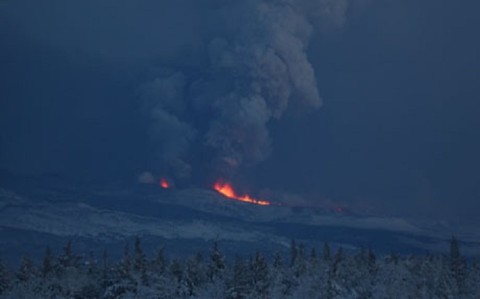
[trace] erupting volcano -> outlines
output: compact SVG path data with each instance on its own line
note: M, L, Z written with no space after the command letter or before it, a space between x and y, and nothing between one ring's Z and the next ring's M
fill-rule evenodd
M243 195L241 196L237 195L230 183L227 182L225 183L218 181L214 184L214 189L218 192L226 197L237 200L254 204L266 206L272 204L268 201L256 199L253 198L248 195Z

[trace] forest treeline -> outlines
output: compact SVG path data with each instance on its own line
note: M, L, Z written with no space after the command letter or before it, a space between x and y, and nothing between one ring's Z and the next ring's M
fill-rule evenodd
M188 258L167 258L163 249L159 249L154 256L148 257L143 251L140 240L136 237L132 249L126 244L122 258L118 261L110 261L106 252L100 257L75 254L72 249L72 242L68 242L61 253L57 257L48 247L42 261L36 265L29 257L23 257L18 269L10 269L0 262L0 298L196 298L221 299L260 298L467 298L480 298L480 259L466 259L461 255L457 239L451 238L449 254L435 254L403 256L392 254L378 256L371 250L345 251L340 247L333 252L326 242L318 255L315 248L308 248L292 240L289 253L276 253L267 258L260 252L248 257L237 257L227 261L220 248L216 240L207 254L198 253Z

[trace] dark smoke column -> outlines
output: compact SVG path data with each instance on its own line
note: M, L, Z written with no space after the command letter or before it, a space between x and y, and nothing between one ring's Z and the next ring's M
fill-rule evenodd
M184 71L181 66L175 69L165 69L154 79L142 85L139 89L145 112L151 121L151 137L156 149L156 156L161 172L166 172L175 177L188 177L192 164L189 157L195 157L197 152L211 152L209 164L224 174L232 173L242 165L252 165L266 158L272 149L267 124L273 118L280 118L293 101L309 109L319 108L322 103L317 87L314 71L306 55L308 44L316 23L324 27L343 23L348 2L340 0L327 0L313 1L293 0L247 1L214 1L217 5L209 12L208 18L216 20L214 34L208 31L208 66L193 75Z

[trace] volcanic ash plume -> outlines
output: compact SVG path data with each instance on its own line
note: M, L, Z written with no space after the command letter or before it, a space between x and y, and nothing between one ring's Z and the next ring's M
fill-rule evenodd
M208 18L215 20L216 28L208 30L207 44L208 64L197 71L186 71L180 66L174 69L163 69L158 76L139 87L145 110L151 121L151 137L157 148L157 158L165 171L176 177L187 177L191 169L189 161L197 152L213 154L208 157L216 169L234 170L242 165L250 165L265 159L270 152L271 143L267 125L272 118L280 118L293 101L308 108L319 108L322 103L317 87L314 71L306 55L309 40L316 24L326 27L343 23L347 6L346 0L321 0L317 1L295 0L278 0L248 1L218 1L208 14Z
M156 158L162 167L161 172L171 172L172 175L178 177L188 177L190 174L190 166L184 159L184 158L195 135L195 131L190 123L183 120L185 112L185 98L184 93L186 82L185 76L180 71L159 77L150 82L144 83L139 89L143 102L143 112L149 115L151 123L150 132L150 136L155 148Z

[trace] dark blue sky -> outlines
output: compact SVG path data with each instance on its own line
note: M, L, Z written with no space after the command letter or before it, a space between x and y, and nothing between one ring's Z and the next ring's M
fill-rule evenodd
M241 168L234 177L240 183L256 191L266 188L305 196L311 200L329 199L382 211L398 211L403 214L425 214L440 218L476 217L475 211L480 209L480 142L479 138L480 78L479 4L475 1L426 0L422 1L357 1L352 1L345 13L345 23L340 24L344 15L333 16L329 24L321 24L311 37L306 53L316 76L316 85L324 103L320 109L289 109L278 119L270 119L267 124L272 142L269 156L259 162ZM204 70L208 62L208 41L217 35L227 37L236 29L209 16L222 1L176 1L174 5L146 1L36 1L1 1L0 9L0 168L25 173L57 173L76 178L95 177L101 179L132 177L145 170L156 171L155 144L149 135L150 119L143 113L138 89L161 68L168 67L182 70L187 77ZM194 117L187 108L186 119L193 119L194 129L209 121L207 113ZM195 166L204 164L205 152L190 150L188 157ZM203 172L197 168L192 173L197 177Z

